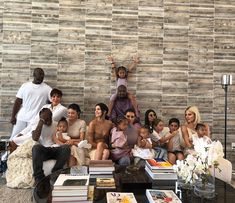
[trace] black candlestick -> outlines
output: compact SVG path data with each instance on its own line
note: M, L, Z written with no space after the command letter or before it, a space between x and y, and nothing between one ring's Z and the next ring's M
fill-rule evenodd
M224 131L224 156L226 160L227 146L227 98L228 86L232 84L232 75L222 75L221 83L222 85L223 90L224 88L225 94L225 110L224 108L225 112Z

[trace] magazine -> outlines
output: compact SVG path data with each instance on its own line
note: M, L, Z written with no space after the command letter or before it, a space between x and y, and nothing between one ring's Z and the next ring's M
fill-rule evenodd
M106 192L107 203L125 203L123 202L128 203L137 203L137 202L133 193L129 193L115 192L108 192L107 194Z
M175 193L171 190L161 190L147 189L146 191L146 195L149 201L149 203L165 203L167 202L172 203L170 202L175 203L182 203L182 202Z

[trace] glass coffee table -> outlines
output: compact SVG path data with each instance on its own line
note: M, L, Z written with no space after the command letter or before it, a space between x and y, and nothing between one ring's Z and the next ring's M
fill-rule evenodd
M115 191L122 192L133 192L138 203L147 203L148 200L145 194L146 189L158 189L171 190L175 191L175 181L173 180L162 181L156 180L152 180L146 173L144 168L139 168L141 169L131 171L126 169L125 167L116 166L115 171L113 175L115 180L116 185L116 189L94 189L94 203L106 203L106 193ZM216 180L216 193L215 198L209 200L200 198L195 196L192 190L182 190L182 202L185 203L221 203L225 202L229 203L234 201L235 197L235 189L231 186L217 179ZM46 177L38 183L33 192L33 196L36 203L50 203L52 198L51 196L53 188L54 183L59 175L60 173L70 174L70 168L66 168L56 172ZM90 181L90 185L95 186L97 180L91 176Z

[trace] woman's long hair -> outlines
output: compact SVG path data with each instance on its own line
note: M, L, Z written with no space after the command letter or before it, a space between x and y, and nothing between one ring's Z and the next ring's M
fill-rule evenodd
M106 104L102 103L99 103L95 105L95 107L98 106L100 107L102 114L102 116L105 115L105 119L108 120L109 118L107 115L109 109L108 108Z

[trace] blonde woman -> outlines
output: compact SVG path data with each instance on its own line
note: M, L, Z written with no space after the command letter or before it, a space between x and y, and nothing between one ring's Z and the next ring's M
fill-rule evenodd
M185 113L185 124L181 126L180 135L180 143L183 148L191 148L193 147L192 140L193 134L196 134L196 130L195 129L197 124L201 122L201 117L198 108L195 106L190 106L186 108ZM207 128L207 136L210 137L209 125L205 124Z

